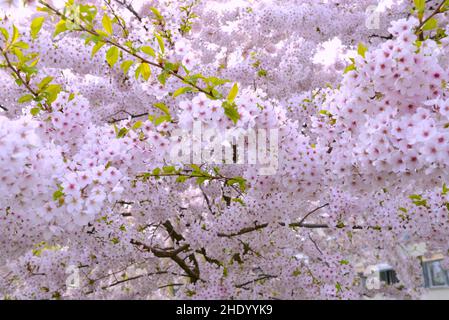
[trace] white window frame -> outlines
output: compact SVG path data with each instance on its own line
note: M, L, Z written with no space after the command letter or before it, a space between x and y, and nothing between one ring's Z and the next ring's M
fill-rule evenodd
M427 278L428 288L432 289L433 288L437 288L435 289L442 288L448 288L449 286L449 271L442 268L443 271L445 271L445 278L446 280L444 285L434 285L432 280L431 271L431 264L441 261L441 259L437 259L439 260L432 260L423 262L424 266L422 267L426 268L426 273L423 275L428 277Z

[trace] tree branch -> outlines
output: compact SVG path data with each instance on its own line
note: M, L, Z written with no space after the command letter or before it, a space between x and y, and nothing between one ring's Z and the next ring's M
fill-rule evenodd
M39 94L31 87L27 81L25 81L20 73L20 71L13 66L7 54L3 48L0 48L2 54L8 67L13 73L17 78L25 87L35 98L39 97ZM51 107L45 103L43 105L45 110L50 111L51 111ZM9 111L3 107L1 108L5 110L5 111Z
M255 282L264 280L277 278L277 276L269 275L262 275L262 276L256 279L252 280L246 282L235 286L237 288L242 288L250 284L255 283Z
M424 40L423 31L422 29L426 23L436 15L439 13L441 13L440 10L442 9L446 2L446 0L443 0L432 13L432 14L422 21L420 23L416 30L416 34L419 36L419 40L423 41Z
M204 89L198 86L185 78L174 71L165 69L163 64L148 60L144 57L114 41L113 40L102 37L99 33L94 30L88 29L82 25L77 23L75 20L68 17L44 1L43 0L39 0L40 5L41 4L55 14L65 20L67 20L77 25L81 29L79 30L90 34L96 37L101 37L103 42L116 47L130 55L149 65L159 68L182 81L184 83L214 99L216 98L212 92Z

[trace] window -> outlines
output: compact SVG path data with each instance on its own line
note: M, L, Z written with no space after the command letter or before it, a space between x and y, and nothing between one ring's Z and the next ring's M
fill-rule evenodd
M372 289L368 286L375 286L372 288L379 289L381 284L389 286L394 284L399 283L399 280L394 269L386 264L380 264L382 265L373 266L373 272L362 273L358 273L360 280L360 284L365 288ZM371 281L369 285L368 283L371 280L378 280L373 282Z
M437 287L445 287L449 286L449 276L448 271L443 269L441 265L441 261L439 259L434 261L428 261L423 263L423 269L425 281L425 286L430 288Z
M398 277L397 279L396 272L392 269L385 269L379 271L379 275L380 281L384 282L388 285L391 285L399 282Z

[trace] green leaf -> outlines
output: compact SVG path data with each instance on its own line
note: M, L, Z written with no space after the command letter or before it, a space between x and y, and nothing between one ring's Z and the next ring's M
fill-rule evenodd
M13 46L13 47L23 49L25 50L29 48L29 44L25 42L21 41L16 42Z
M409 197L416 206L427 206L427 202L425 198L424 200L421 195L415 194L413 194L409 196Z
M154 124L157 126L164 122L169 122L171 121L171 117L168 115L163 115L165 116L161 116L156 119L155 118Z
M16 26L14 24L13 26L13 34L11 40L11 42L12 44L16 42L19 37L19 32Z
M230 82L230 80L218 78L216 77L211 76L213 77L208 77L206 80L215 86L223 85L224 84Z
M205 181L210 180L210 177L199 177L195 179L197 180L196 181L198 185L200 185L204 183Z
M246 180L242 177L234 177L234 178L227 180L226 185L231 186L235 184L238 184L241 191L244 192L245 192L246 188Z
M358 51L357 49L358 54L364 58L365 58L366 54L366 53L368 49L363 43L359 43L358 46Z
M113 46L109 48L106 54L106 59L111 68L112 67L113 67L118 60L119 56L119 51L117 47Z
M163 85L165 85L168 78L169 78L170 74L168 72L164 71L160 73L157 78L159 82Z
M34 18L31 24L30 30L30 34L32 39L36 39L40 30L41 30L44 20L45 22L45 17L38 17Z
M111 19L105 14L102 19L102 24L104 29L107 33L108 35L112 35L113 31L113 27Z
M228 95L227 99L228 101L233 102L236 97L238 93L238 86L236 82L231 89Z
M442 195L447 195L449 191L449 189L445 183L444 182L442 189Z
M91 56L91 58L95 56L95 55L105 44L105 42L99 41L93 46Z
M174 98L176 98L176 97L186 93L189 92L193 91L193 88L191 87L182 87L178 89L172 94L173 99Z
M156 57L155 51L149 46L142 46L140 49L142 52L150 56L155 57Z
M135 130L139 129L142 125L142 121L137 121L133 124L132 129Z
M424 31L428 31L436 29L438 25L438 20L435 18L431 18L423 25L422 30Z
M160 13L156 8L152 7L150 7L150 9L153 13L156 16L157 20L164 20L163 16Z
M340 283L338 281L335 286L337 290L337 292L340 292L342 289L342 287Z
M117 138L122 138L128 133L128 129L126 128L122 128L118 131L117 136Z
M170 71L174 71L176 72L179 68L179 64L177 63L172 63L168 61L165 61L164 68L165 70Z
M177 183L184 183L188 178L188 176L178 176L176 180Z
M223 105L225 111L225 115L234 122L235 125L240 118L240 115L237 110L235 104L230 104L226 102L224 102Z
M164 173L169 174L174 173L176 170L174 166L164 166L162 169Z
M350 64L352 65L347 66L344 71L343 73L345 74L351 71L357 70L356 69L356 68L355 64Z
M58 84L51 84L47 86L47 87L44 91L46 95L46 97L47 103L51 104L53 102L57 99L58 94L60 93L62 89L60 85Z
M440 12L444 12L449 10L449 0L446 0L444 4L440 10Z
M164 42L161 36L159 35L161 34L155 33L155 36L159 45L161 53L164 54L165 50L165 47Z
M45 77L45 78L41 80L41 82L37 85L40 90L41 90L47 87L47 86L53 79L53 77L49 76Z
M267 75L267 71L264 69L260 69L259 71L258 69L257 75L260 77L266 77Z
M202 173L200 167L198 165L194 164L190 164L190 166L193 170L194 173L198 173L200 174Z
M66 22L65 20L61 20L56 24L54 34L53 32L53 37L54 37L63 32L67 31Z
M8 32L5 28L1 27L0 26L0 31L4 38L5 42L8 41L9 37L9 33Z
M224 266L223 267L223 276L226 278L227 277L229 273L227 268Z
M30 65L31 66L26 65L22 65L21 70L22 71L26 73L30 76L33 74L36 74L38 70L37 69L37 68Z
M108 33L103 30L99 29L96 29L95 31L100 37L107 38L110 36Z
M168 107L163 103L155 103L154 106L160 110L165 113L165 114L170 116L170 112Z
M423 12L425 11L426 1L424 0L414 0L414 4L417 11L419 12Z
M36 107L35 107L31 109L30 112L32 116L35 116L39 114L40 110L40 108Z
M141 71L140 71L144 80L148 80L151 75L151 70L149 64L145 63L141 63L140 67L141 69Z
M27 94L22 96L18 99L19 104L20 103L25 103L30 101L33 100L34 96L31 94Z
M238 203L243 206L246 206L245 202L241 199L239 198L232 198L231 201L234 202Z
M131 60L126 60L121 63L121 68L125 74L127 74L129 70L129 69L133 64L134 62Z
M141 66L142 68L141 64L136 68L135 73L135 79L137 80L139 78L141 71Z
M25 63L25 57L22 52L19 48L15 48L14 47L13 52L17 57L19 61L21 64Z
M417 200L412 202L417 206L422 206L426 207L427 205L427 200L425 199L421 200Z
M56 201L65 195L62 188L59 189L53 193L53 200Z

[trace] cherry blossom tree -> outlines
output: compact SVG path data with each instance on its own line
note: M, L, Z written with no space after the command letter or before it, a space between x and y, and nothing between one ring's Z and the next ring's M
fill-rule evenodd
M70 0L0 1L0 192L0 295L5 299L359 299L380 294L398 298L418 298L422 293L421 257L437 252L449 255L449 75L448 0L323 0L178 0ZM364 285L359 270L386 261L395 268L400 283L393 286Z

